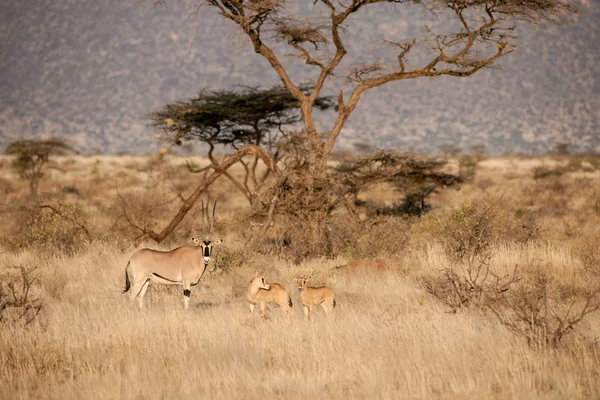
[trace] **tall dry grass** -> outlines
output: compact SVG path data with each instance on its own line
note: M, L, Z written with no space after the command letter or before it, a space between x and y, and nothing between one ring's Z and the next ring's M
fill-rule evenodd
M74 253L29 247L0 249L0 270L15 266L36 267L40 274L33 293L43 300L43 309L33 323L0 323L0 399L39 398L282 398L544 398L600 398L600 316L594 314L583 320L558 348L536 349L487 311L470 307L455 313L424 290L421 284L423 276L433 276L451 262L431 227L432 219L413 221L394 250L389 237L376 253L350 249L332 260L314 259L295 265L276 255L259 254L243 246L251 227L238 225L246 203L224 182L212 194L223 203L217 214L216 234L226 239L224 247L215 249L217 266L192 291L189 311L183 312L181 288L151 286L141 311L122 294L126 261L137 247L122 233L109 234L116 197L109 190L93 191L95 175L101 175L103 180L129 179L130 190L158 190L133 173L146 163L76 163L70 177L58 174L41 183L47 193L72 183L83 195L64 200L83 209L96 239L82 242ZM598 172L584 185L566 174L558 178L564 190L552 193L552 185L534 181L530 160L525 168L519 159L495 159L480 166L473 181L457 191L442 192L433 199L436 219L451 214L458 204L476 201L495 201L502 195L502 215L516 224L529 212L543 226L538 236L529 241L512 241L505 237L492 243L494 272L500 274L518 265L525 269L540 266L558 282L581 289L597 285L599 277L589 268L595 254L589 245L596 237L600 215L595 215L593 195L600 193ZM294 301L295 317L290 319L275 307L270 308L267 320L248 312L245 290L256 270L287 287ZM312 275L311 283L328 285L335 290L338 304L332 320L318 310L315 324L304 321L294 283L295 275ZM386 270L358 270L348 273L336 268L363 253L371 257L393 256ZM12 202L22 199L21 183L3 168L2 174L13 187ZM184 231L159 248L186 244ZM170 172L174 182L185 183L189 175ZM394 237L397 224L389 223L389 236ZM155 215L160 224L168 215L167 211ZM6 225L0 233L5 236L13 233ZM19 216L4 213L7 222ZM98 173L84 174L96 165ZM181 230L195 229L193 223Z

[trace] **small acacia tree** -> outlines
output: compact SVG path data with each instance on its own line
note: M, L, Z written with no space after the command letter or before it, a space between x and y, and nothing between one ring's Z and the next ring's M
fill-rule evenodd
M380 182L387 182L393 185L396 190L404 195L403 202L390 211L402 214L420 215L429 210L429 206L426 202L426 198L433 193L440 187L448 187L456 185L464 180L459 176L440 171L447 163L445 159L419 156L395 151L378 151L372 154L367 154L345 162L334 169L337 180L341 182L345 188L344 196L346 205L352 214L351 210L358 201L357 196L360 190L368 184Z
M49 164L50 158L52 156L69 154L75 150L63 140L58 138L44 140L40 139L26 139L14 141L7 146L5 153L11 155L15 155L16 157L13 162L13 167L21 177L29 181L31 197L37 199L40 181Z
M566 22L576 10L575 6L559 0L314 0L311 7L301 7L307 2L284 0L205 0L198 3L196 12L212 8L223 18L238 27L250 46L267 61L291 95L299 101L305 141L310 147L310 153L302 165L303 171L298 181L305 185L304 203L310 208L310 234L308 239L316 243L321 241L326 231L328 204L324 202L323 189L327 187L327 161L344 126L366 91L392 82L418 78L433 78L443 76L468 77L485 68L496 67L496 61L514 51L517 47L509 42L516 37L515 28L519 23ZM350 67L347 74L337 70L348 51L344 33L350 26L362 24L362 20L353 16L363 14L366 9L402 15L400 4L424 7L432 12L432 18L448 21L443 34L428 28L420 37L400 37L381 40L391 53L393 64L371 60ZM318 131L313 112L314 104L327 83L342 78L349 85L346 92L341 90L337 98L337 119L326 131ZM314 88L308 93L304 92L281 61L281 57L291 55L314 70ZM266 165L276 165L265 152ZM249 145L239 151L244 152L256 145ZM166 0L153 0L160 4Z
M260 146L276 164L282 155L280 141L290 134L288 130L301 120L298 110L300 103L282 86L276 86L268 89L260 89L252 87L243 87L238 90L224 90L216 91L202 90L195 98L168 104L159 110L147 113L153 125L162 131L161 140L172 145L181 145L183 141L200 142L208 145L209 149L207 154L212 165L208 168L198 169L189 168L191 172L205 172L209 169L219 169L219 163L213 155L215 146L219 145L237 150L247 145ZM259 157L255 156L249 162L243 158L239 160L246 172L243 181L236 180L226 171L222 172L245 196L252 206L259 200L259 192L272 171L268 169L261 175L257 176ZM318 97L314 106L321 110L327 110L335 104L330 97ZM301 90L308 92L312 90L312 86L302 86Z

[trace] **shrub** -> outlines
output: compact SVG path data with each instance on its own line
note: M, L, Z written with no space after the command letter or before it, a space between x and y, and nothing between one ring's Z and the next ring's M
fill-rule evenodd
M600 278L600 238L589 238L585 240L576 247L576 252L581 261L584 268L586 272L596 279Z
M342 255L352 259L372 259L382 257L392 257L399 254L406 247L409 237L408 232L411 222L409 219L397 217L379 216L372 216L364 221L358 221L340 216L332 221L331 228L331 232L334 256Z
M537 167L533 170L533 176L534 180L545 179L551 177L559 177L566 173L567 169L563 167L550 168L550 167L541 166Z
M493 210L494 204L486 207L483 207L476 203L464 204L445 218L438 219L434 229L438 238L441 242L448 257L452 263L464 263L471 266L477 263L486 263L491 257L491 246L496 236L494 230L495 215Z
M227 272L233 269L241 267L245 264L250 266L254 261L248 255L246 249L231 250L227 248L223 247L219 247L215 248L213 260L214 264L213 265L212 270L223 271Z
M497 209L497 203L486 205L473 203L462 205L447 215L433 220L433 230L435 239L441 243L449 261L449 265L443 266L436 275L422 278L421 284L429 293L454 310L464 307L485 307L488 302L507 290L518 279L516 267L510 274L498 275L492 267L492 263L498 244L504 242L529 243L537 239L541 228L533 214L516 213L516 219Z
M540 269L527 277L512 283L510 289L493 301L488 303L488 307L500 322L527 340L530 346L537 349L558 348L565 336L571 332L586 316L599 310L600 287L590 290L586 290L581 293L572 285L557 284L553 278Z
M38 315L42 308L42 302L34 293L34 288L38 283L37 267L28 268L21 266L12 266L0 271L0 323L8 323L21 322L27 324L33 322Z
M466 181L472 181L475 177L478 163L483 159L483 155L464 154L458 155L459 169L459 175Z
M30 248L50 250L57 249L72 254L87 241L91 240L91 235L86 226L85 215L80 209L74 206L61 206L57 208L45 205L30 209L24 216L21 225L21 230L10 238L5 240L15 249Z
M493 275L490 270L493 253L492 245L495 238L494 225L495 217L493 205L482 207L474 203L463 205L444 218L437 219L434 224L434 230L436 237L442 244L450 264L441 269L438 275L423 278L422 285L430 293L454 310L459 308L482 305L487 295L501 290L502 279L497 278L491 282Z
M505 234L504 240L508 242L513 242L521 244L525 244L532 243L539 239L542 231L542 225L534 213L528 212L524 212L519 208L515 213L513 218L511 219L507 217L502 219L508 226L503 230Z

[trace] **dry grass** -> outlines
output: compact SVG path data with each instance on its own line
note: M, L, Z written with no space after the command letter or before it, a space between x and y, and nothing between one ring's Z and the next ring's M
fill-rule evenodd
M42 192L58 193L66 185L75 185L81 195L66 194L62 201L81 208L96 239L92 243L83 242L74 254L25 247L15 252L1 247L0 270L18 264L41 272L36 294L44 301L39 317L27 326L17 323L0 324L0 398L288 398L543 398L600 398L600 315L589 315L558 349L538 350L499 322L492 314L470 307L455 314L420 287L421 277L435 274L450 262L442 244L435 240L430 220L415 221L399 239L400 249L390 254L389 244L370 256L391 257L383 270L362 269L350 274L334 268L351 260L351 250L332 260L313 259L296 266L279 257L254 253L243 246L249 228L237 225L247 205L225 180L211 194L221 202L214 231L226 240L216 269L193 288L189 311L183 312L181 289L150 287L144 310L140 311L121 294L127 260L137 247L127 240L127 232L112 231L117 200L110 188L96 190L103 181L113 184L118 180L129 193L140 191L153 199L161 199L163 188L188 183L191 179L181 164L155 168L145 160L111 159L85 163L77 159L66 174L54 173L40 185ZM542 267L555 281L573 289L574 298L600 282L593 265L598 259L590 243L596 243L600 218L592 207L600 192L600 174L597 170L584 185L568 172L557 178L563 190L556 192L543 182L533 180L533 169L541 163L516 159L495 159L480 166L473 181L458 191L445 191L433 198L436 215L442 217L466 201L496 201L502 193L502 214L517 221L529 212L543 226L539 236L527 243L510 241L504 236L493 243L493 271L499 275L519 265L523 270ZM276 307L272 307L266 320L248 312L245 289L256 270L289 288L295 308L295 318L290 320ZM338 303L334 318L328 320L318 308L315 323L304 322L293 280L298 274L312 275L311 285L326 284L335 291ZM0 175L14 188L2 205L7 211L23 200L27 188L3 165ZM187 231L196 228L192 217L163 248L186 244ZM14 214L5 212L0 237L14 235ZM152 217L161 225L169 215L169 205ZM390 223L389 236L398 234ZM160 179L170 174L172 181Z

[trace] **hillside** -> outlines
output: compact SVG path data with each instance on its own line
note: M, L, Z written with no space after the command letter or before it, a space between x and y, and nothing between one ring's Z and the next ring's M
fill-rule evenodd
M269 86L278 82L275 74L261 57L254 54L230 26L208 9L200 13L196 33L188 47L194 26L193 18L185 18L184 2L171 2L159 7L127 1L60 0L43 7L33 0L12 1L2 0L0 5L0 146L17 137L40 135L59 135L71 138L86 152L150 152L156 145L143 113L167 102L192 96L201 88L230 88L239 84ZM339 142L339 150L350 148L355 141L382 147L395 147L435 153L442 144L454 144L465 148L481 142L493 153L513 152L544 153L558 141L570 142L574 151L600 151L600 67L599 6L584 7L576 24L565 27L532 27L520 32L522 47L502 61L505 71L488 70L468 79L447 78L410 81L388 85L370 92L351 118ZM384 34L400 33L405 38L418 33L429 20L429 16L413 7L396 6L369 12L360 18L360 24L346 32L350 49L349 60L357 61ZM331 116L323 116L321 126L324 130L331 121ZM302 66L294 66L292 76L302 75Z

